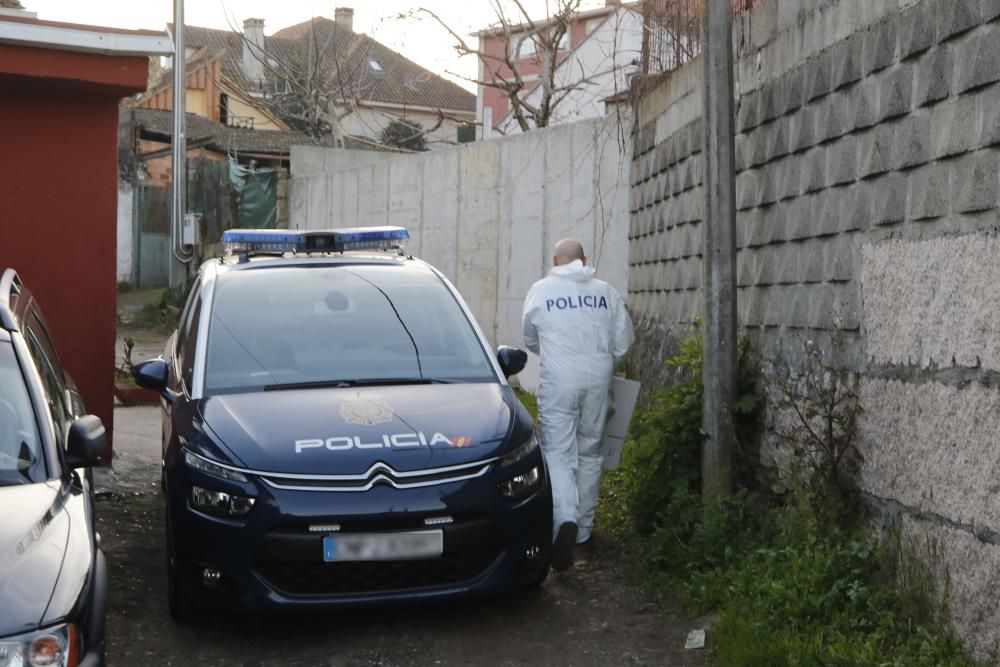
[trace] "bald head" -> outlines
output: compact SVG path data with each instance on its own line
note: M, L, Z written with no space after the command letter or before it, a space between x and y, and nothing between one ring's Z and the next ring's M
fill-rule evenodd
M586 257L581 243L574 239L563 239L556 243L554 250L553 262L554 266L564 265L574 261L579 260L586 264Z

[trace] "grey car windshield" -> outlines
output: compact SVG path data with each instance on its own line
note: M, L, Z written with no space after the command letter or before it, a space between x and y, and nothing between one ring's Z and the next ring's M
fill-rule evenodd
M23 377L10 343L0 340L0 485L23 484L44 480L44 464L37 425Z
M369 265L306 265L237 271L221 276L216 285L209 327L205 388L206 394L317 383L392 380L467 382L496 380L493 369L467 317L443 282L428 270L411 271L399 266Z

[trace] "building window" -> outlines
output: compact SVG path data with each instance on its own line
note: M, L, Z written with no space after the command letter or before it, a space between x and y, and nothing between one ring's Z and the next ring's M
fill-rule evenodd
M458 143L468 143L476 140L476 125L473 123L461 123L457 125L457 139Z
M227 125L229 112L228 108L229 100L227 93L220 93L219 110L219 122L223 125Z
M529 34L516 38L514 56L516 60L537 56L537 44L533 34Z
M570 48L570 30L568 25L566 30L560 38L557 46L557 50L560 51L566 50Z
M368 64L372 70L378 73L382 73L384 71L382 66L377 60L373 58L368 58Z

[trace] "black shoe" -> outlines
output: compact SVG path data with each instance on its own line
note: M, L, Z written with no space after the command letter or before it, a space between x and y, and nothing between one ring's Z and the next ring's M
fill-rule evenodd
M552 567L557 571L564 571L572 565L573 559L573 551L579 526L574 522L565 522L559 526L558 532L552 548L551 563Z

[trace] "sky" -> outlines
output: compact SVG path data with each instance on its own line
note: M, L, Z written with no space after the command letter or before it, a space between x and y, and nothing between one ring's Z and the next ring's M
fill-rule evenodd
M456 32L466 35L496 22L496 13L490 0L185 0L185 24L220 29L230 29L233 24L241 28L244 19L253 17L265 19L264 31L267 35L316 15L332 18L336 6L354 7L354 31L365 33L436 74L444 75L474 92L476 87L447 72L470 78L475 78L477 67L476 57L458 58L454 50L454 41L443 28L428 18L414 18L413 13L421 6L436 12ZM41 19L125 28L164 29L166 24L173 21L173 0L20 0L26 10L36 12ZM525 0L524 5L534 18L546 16L551 0ZM604 5L603 0L583 0L583 9ZM509 8L510 0L501 0L501 4Z

